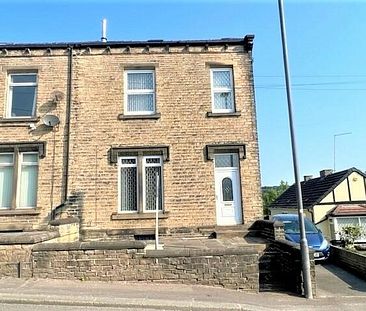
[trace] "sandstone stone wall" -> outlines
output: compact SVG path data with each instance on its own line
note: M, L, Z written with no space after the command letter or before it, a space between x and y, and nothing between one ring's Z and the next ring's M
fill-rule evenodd
M139 147L164 145L169 147L170 159L164 163L164 210L170 213L168 217L161 220L161 226L170 228L181 227L192 227L216 224L214 177L214 162L205 160L205 145L210 144L246 143L246 159L240 160L240 171L243 215L245 222L250 222L262 215L260 191L260 181L255 109L252 91L251 68L251 57L240 47L230 47L226 52L220 52L219 46L205 53L199 48L187 52L175 49L168 53L153 49L148 53L143 53L143 49L133 49L127 54L112 50L110 55L102 54L102 51L92 51L91 55L83 56L82 50L74 61L74 86L72 115L71 162L71 177L70 184L72 191L83 196L81 219L81 229L136 228L153 228L154 219L119 219L111 220L111 214L118 212L118 197L117 166L108 161L110 147ZM160 119L131 119L121 120L117 117L123 113L124 86L123 76L125 68L140 67L154 67L156 79L156 106ZM206 116L211 110L210 66L232 66L234 75L236 109L242 115L216 118Z
M12 277L23 277L28 278L32 276L31 255L31 250L32 246L28 245L2 245L0 248L0 276L3 277L9 276Z
M51 205L55 207L62 202L63 178L64 170L63 161L65 154L65 118L67 83L67 56L63 50L53 55L45 55L45 50L36 52L32 55L24 55L24 50L20 51L10 51L6 54L1 54L0 61L0 143L31 142L29 143L45 142L46 148L46 153L44 158L39 159L39 170L37 204L36 210L10 211L0 210L0 228L8 224L27 229L35 229L44 228L50 219ZM9 72L37 72L38 80L36 107L36 119L28 121L19 121L6 119L6 111L8 92L8 76ZM60 118L60 124L53 129L43 125L41 118L47 114L54 114ZM59 94L58 101L54 103L55 91ZM33 122L36 128L32 131L30 126Z
M164 46L151 48L135 47L127 50L120 48L74 48L73 53L71 100L71 126L68 200L61 210L61 216L80 217L82 231L92 230L153 228L154 222L153 217L117 218L112 217L118 210L118 190L117 165L110 162L110 151L112 147L151 147L164 145L168 147L170 155L163 168L165 218L161 218L161 226L166 228L195 227L216 224L216 217L213 161L206 160L205 147L209 144L246 144L246 158L240 160L240 171L243 219L244 223L248 223L262 216L258 147L251 56L242 45L217 46L171 47L168 52ZM0 142L36 141L40 140L46 142L46 156L39 161L39 177L37 209L32 215L0 213L0 223L20 223L24 228L33 229L45 227L50 217L51 208L63 203L63 192L65 187L66 125L68 50L55 48L50 50L44 49L26 51L22 50L10 50L0 56L0 86L0 102L6 103L8 73L13 70L38 70L37 118L41 119L48 112L60 117L60 124L53 131L42 124L41 120L35 121L36 130L30 131L30 122L19 122L4 120L6 104L0 106ZM156 111L161 114L159 119L122 119L118 116L123 114L124 83L123 79L126 68L154 68L156 80ZM221 117L210 117L206 115L211 111L210 67L227 66L233 69L236 115ZM61 99L55 104L52 100L55 91L62 93Z
M331 253L330 258L333 263L353 273L357 276L365 280L366 280L366 255L359 252L353 251L348 250L341 247L331 245Z
M141 249L135 248L123 249L111 249L111 245L118 245L118 243L108 245L84 243L82 248L79 243L76 247L62 250L58 245L47 245L45 249L41 246L34 249L32 254L33 276L40 278L74 279L87 280L118 281L146 281L170 283L195 284L215 286L257 292L259 288L258 277L258 254L253 251L240 249L220 250L206 250L148 251L144 253ZM88 249L88 245L95 249Z

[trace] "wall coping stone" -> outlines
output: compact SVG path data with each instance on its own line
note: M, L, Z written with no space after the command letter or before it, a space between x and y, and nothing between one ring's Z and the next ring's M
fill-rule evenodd
M46 241L60 236L58 231L25 231L21 232L12 232L0 233L0 245L4 245L25 244L34 244Z
M55 226L63 225L68 224L78 223L81 221L78 218L74 217L68 217L70 218L60 219L50 221L50 225Z
M188 257L211 256L234 255L258 255L258 252L252 248L238 247L236 248L232 248L200 249L190 249L186 248L178 249L174 249L152 250L147 250L143 257L147 258L151 258L176 257Z
M110 250L133 249L143 249L146 247L146 243L141 241L129 241L99 241L83 242L61 243L47 243L43 244L35 245L32 250L33 252L42 251L58 251L81 250Z

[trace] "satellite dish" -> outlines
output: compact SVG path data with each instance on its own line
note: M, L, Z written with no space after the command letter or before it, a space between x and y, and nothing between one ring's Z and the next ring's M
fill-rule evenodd
M43 117L43 122L46 126L53 127L58 124L59 124L60 121L58 117L54 115L47 115Z

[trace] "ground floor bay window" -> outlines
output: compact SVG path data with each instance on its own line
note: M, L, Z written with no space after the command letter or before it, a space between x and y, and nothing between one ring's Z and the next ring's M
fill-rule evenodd
M35 208L37 203L38 166L39 152L19 152L19 150L15 150L14 152L0 152L0 209Z
M141 213L148 212L152 212L156 210L156 205L157 187L159 188L158 193L158 209L162 211L163 209L163 182L162 177L163 161L163 157L158 155L150 155L148 156L140 155L138 156L122 156L118 157L119 201L119 206L118 211L121 213L131 213L136 212Z
M362 236L361 238L356 240L355 242L364 243L366 242L366 216L351 216L347 217L337 217L333 218L334 227L335 233L335 237L338 241L341 237L342 229L348 226L357 226L361 228L362 232Z

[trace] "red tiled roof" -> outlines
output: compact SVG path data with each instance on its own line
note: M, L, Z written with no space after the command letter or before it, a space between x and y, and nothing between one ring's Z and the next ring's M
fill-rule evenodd
M353 216L366 215L366 204L340 204L342 205L338 205L328 214L331 216Z

